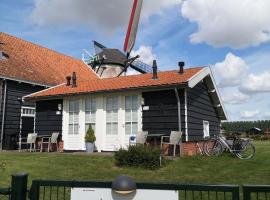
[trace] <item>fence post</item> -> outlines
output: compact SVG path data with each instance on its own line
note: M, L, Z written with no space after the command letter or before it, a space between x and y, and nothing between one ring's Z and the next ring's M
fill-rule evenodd
M237 186L233 189L232 193L233 197L233 200L239 200L240 199L240 195L239 186Z
M24 173L17 173L19 174L14 174L12 175L11 188L11 200L27 200L27 184L28 174Z

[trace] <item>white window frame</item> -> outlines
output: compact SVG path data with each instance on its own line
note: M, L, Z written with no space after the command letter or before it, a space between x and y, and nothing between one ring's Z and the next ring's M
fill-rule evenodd
M204 138L211 136L210 135L210 125L209 121L203 120L203 128Z
M84 112L85 118L85 133L87 132L87 128L86 127L89 125L91 125L93 129L93 126L93 124L95 128L92 130L94 130L95 133L96 131L96 122L97 106L97 102L96 98L92 97L85 99L85 107ZM91 114L90 115L90 121L87 121L87 117L86 119L87 113ZM87 107L87 104L88 100L90 103L90 108L88 111ZM93 116L94 114L94 118Z
M127 136L136 135L138 131L139 127L138 124L139 126L139 118L138 113L139 107L138 102L139 104L139 99L138 95L125 95L124 100L125 98L125 106L124 104L125 110L125 135ZM128 122L126 116L127 112L126 101L127 97L130 97L131 99L131 103L130 101L131 107L132 108L128 109L130 112L130 119ZM137 99L136 107L137 108L133 109L133 97L136 97ZM130 134L127 134L126 129L126 127L129 122L130 126ZM137 131L133 133L133 124L137 124ZM136 122L133 118L133 113L136 112L137 114L136 118L137 118Z
M80 132L79 128L80 128L79 122L80 123L80 101L76 99L71 99L73 100L69 100L68 103L68 135L79 135L79 130ZM75 107L74 106L74 111L70 111L70 103L72 102L77 102L78 104L78 112L75 111ZM72 125L70 122L70 115L72 112L73 116L76 112L77 114L78 121L76 124L75 121L75 117L73 117L73 120ZM78 133L75 133L75 125L78 125ZM71 133L70 130L70 126L71 125L73 126L72 131Z
M21 109L21 117L35 117L35 109L36 111L35 107L30 107L22 106Z

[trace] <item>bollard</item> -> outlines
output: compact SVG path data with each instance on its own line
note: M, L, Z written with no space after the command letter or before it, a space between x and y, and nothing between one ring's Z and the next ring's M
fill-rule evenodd
M19 174L14 174L12 175L11 188L11 200L26 200L27 198L27 184L28 174L24 173L17 173Z

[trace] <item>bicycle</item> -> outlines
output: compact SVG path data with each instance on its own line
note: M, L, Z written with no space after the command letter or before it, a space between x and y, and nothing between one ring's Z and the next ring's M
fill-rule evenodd
M254 156L255 152L255 146L251 143L251 139L247 138L234 138L232 143L229 142L224 136L220 135L219 136L215 136L215 137L210 139L205 142L203 148L205 155L212 156L217 156L221 155L224 151L226 149L232 154L239 158L240 159L250 159Z

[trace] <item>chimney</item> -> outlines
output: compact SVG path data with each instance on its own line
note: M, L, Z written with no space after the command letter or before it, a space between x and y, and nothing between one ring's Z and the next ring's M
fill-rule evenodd
M67 76L66 79L66 86L70 86L71 84L71 76Z
M152 79L155 79L153 80L158 79L157 72L157 65L156 60L153 60L153 67L152 65L153 70L153 74Z
M72 79L71 87L72 86L73 87L77 87L77 82L76 84L77 81L76 74L74 71L72 74L71 80Z
M179 74L183 74L184 72L184 70L185 62L180 62L178 63L179 69Z

